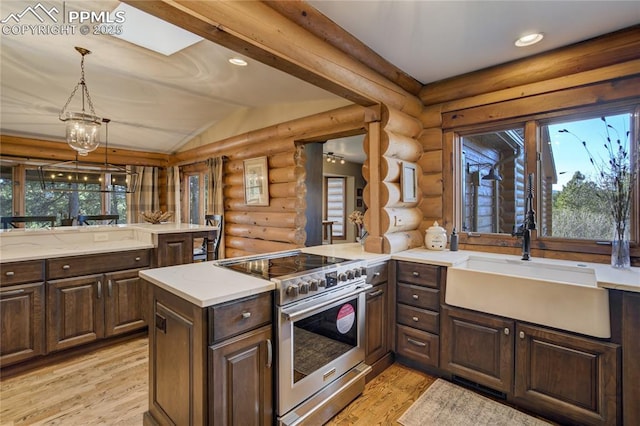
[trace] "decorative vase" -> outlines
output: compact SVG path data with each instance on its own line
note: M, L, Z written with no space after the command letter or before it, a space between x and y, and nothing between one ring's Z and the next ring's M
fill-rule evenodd
M623 269L630 268L630 258L629 239L626 231L629 227L625 224L620 227L616 227L614 231L614 237L612 241L611 266L618 269Z
M359 224L356 224L357 228L357 233L356 240L360 242L360 243L364 248L365 241L368 234L363 225Z

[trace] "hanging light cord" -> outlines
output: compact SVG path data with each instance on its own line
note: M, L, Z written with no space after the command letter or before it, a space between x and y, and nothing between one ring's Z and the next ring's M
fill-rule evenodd
M82 55L81 64L81 78L77 85L74 88L71 94L65 104L61 110L59 115L59 119L64 121L63 119L63 115L66 109L77 92L78 88L82 85L82 113L84 119L85 111L85 104L84 100L86 95L87 101L89 105L92 116L96 116L92 100L85 82L85 72L84 63L85 55L89 54L92 52L83 48L76 47L76 50Z

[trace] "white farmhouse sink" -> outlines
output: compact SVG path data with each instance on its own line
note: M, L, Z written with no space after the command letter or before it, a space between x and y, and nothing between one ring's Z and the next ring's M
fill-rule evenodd
M448 268L447 275L445 300L447 304L557 328L600 338L610 338L609 303L607 289L598 288L594 270L590 268L557 263L542 259L526 261L507 258L471 255L465 263Z

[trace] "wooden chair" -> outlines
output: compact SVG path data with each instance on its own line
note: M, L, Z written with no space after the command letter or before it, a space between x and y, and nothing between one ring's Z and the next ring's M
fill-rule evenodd
M90 221L103 221L103 224L117 224L119 219L119 215L115 214L111 214L109 215L79 215L77 219L78 221L78 225L91 225Z
M38 222L40 223L44 222L48 222L50 227L54 227L56 220L56 216L11 216L7 217L1 217L0 220L3 229L8 229L10 225L13 228L18 228L17 223L34 223Z
M223 221L224 223L223 215L217 214L210 215L205 215L205 219L206 225L213 226L218 226L218 231L214 240L213 245L214 260L217 260L219 256L219 249L221 238L223 234Z

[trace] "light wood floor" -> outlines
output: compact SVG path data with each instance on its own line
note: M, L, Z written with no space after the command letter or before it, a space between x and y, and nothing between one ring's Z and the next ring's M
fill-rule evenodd
M65 426L96 425L112 425L135 426L142 425L142 415L148 408L148 338L138 338L117 345L105 348L7 379L0 382L0 425L61 425ZM396 421L411 404L436 378L395 364L368 383L363 394L327 424L332 425L397 425Z

